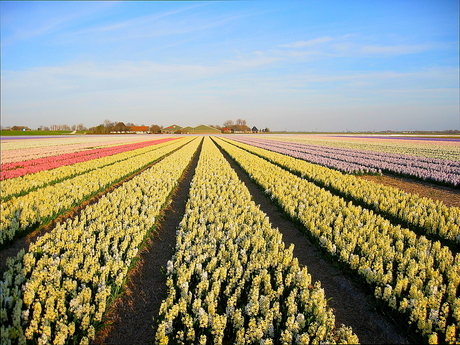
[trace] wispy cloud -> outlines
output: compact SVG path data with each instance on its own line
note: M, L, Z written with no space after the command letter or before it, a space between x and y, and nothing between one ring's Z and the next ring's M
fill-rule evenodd
M409 54L420 53L427 50L433 49L433 46L425 44L423 45L398 45L388 46L374 45L362 46L359 51L365 54L380 55L404 55Z
M306 41L299 41L287 44L280 45L280 47L293 48L298 48L303 47L316 45L332 41L335 39L326 35L325 37L321 37L314 39Z
M361 35L348 34L335 37L324 36L305 41L300 41L279 45L280 48L293 48L287 51L280 49L277 52L286 56L299 57L303 56L331 58L332 57L356 57L356 58L368 56L395 56L422 53L426 51L442 48L439 44L380 44L376 42L375 44L369 44L369 41L382 40L382 37L368 37ZM387 38L390 42L392 38Z
M156 13L152 15L147 15L127 20L91 28L85 29L74 33L76 34L100 32L108 32L128 29L129 28L139 28L149 24L155 23L158 19L176 15L183 12L199 7L204 6L204 4L195 4L197 5L187 6L174 10L164 12L160 13Z
M81 21L98 13L105 11L110 7L114 5L114 2L106 2L95 2L83 8L74 6L72 3L70 8L59 11L59 15L53 15L54 11L49 11L44 8L38 8L30 13L26 18L18 16L16 12L9 12L2 14L2 24L12 32L4 39L2 39L2 46L7 46L28 39L36 39L43 36L58 32ZM17 18L20 18L19 23Z

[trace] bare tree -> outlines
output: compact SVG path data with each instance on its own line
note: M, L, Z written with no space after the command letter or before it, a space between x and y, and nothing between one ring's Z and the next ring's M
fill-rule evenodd
M242 126L246 125L246 120L242 119L237 119L236 122L237 125Z
M232 128L230 127L234 126L234 122L232 120L229 120L225 121L223 125L225 126L223 127Z

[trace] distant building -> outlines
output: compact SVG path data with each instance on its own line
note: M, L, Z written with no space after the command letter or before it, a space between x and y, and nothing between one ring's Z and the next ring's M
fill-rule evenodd
M180 134L194 134L195 132L195 128L190 126L186 126L188 127L185 127L175 132L175 133Z
M194 127L194 133L199 134L220 134L221 132L221 131L215 128L205 125L200 125L196 127Z
M123 123L124 122L119 122L112 128L112 132L121 133L123 133L130 132L130 128Z
M14 126L9 129L12 131L30 131L31 129L26 126Z
M182 129L183 128L177 125L172 125L167 127L166 127L161 130L161 133L169 134L173 134Z
M149 131L149 126L128 126L130 132L139 133L148 133Z

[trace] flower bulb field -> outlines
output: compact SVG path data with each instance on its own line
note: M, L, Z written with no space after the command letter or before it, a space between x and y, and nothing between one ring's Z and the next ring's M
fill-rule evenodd
M460 193L460 139L450 138L295 134L173 135L138 135L127 135L1 138L0 196L1 320L1 344L324 344L397 343L459 344L460 338L460 208L456 202ZM384 181L391 178L399 183L397 188ZM432 196L426 189L438 191L442 197Z

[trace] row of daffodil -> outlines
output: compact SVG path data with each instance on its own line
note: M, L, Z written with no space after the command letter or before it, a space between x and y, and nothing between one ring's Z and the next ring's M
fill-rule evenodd
M4 245L18 236L43 224L69 209L76 206L93 195L107 188L112 184L118 181L157 160L193 139L193 136L173 141L171 145L163 146L159 148L107 166L99 167L84 174L67 179L61 182L38 189L23 196L14 197L0 205L0 246Z
M336 147L363 150L377 152L385 152L395 154L426 157L441 159L446 159L460 161L460 147L456 139L447 138L434 138L430 141L427 137L422 139L415 137L401 137L397 138L390 136L326 136L316 135L312 136L306 135L297 135L293 136L279 135L261 135L265 139L271 140L271 139L332 147Z
M371 181L364 180L347 174L299 159L282 154L235 141L228 141L235 145L256 154L330 190L358 202L390 219L395 220L412 228L422 232L431 237L443 241L455 248L460 244L460 207L449 207L439 201L404 192L399 189L387 186Z
M77 217L59 223L56 228L39 239L31 245L27 253L21 252L17 257L9 259L7 269L0 284L1 302L0 316L1 326L1 344L88 344L95 335L96 329L101 325L104 313L113 299L120 291L126 279L127 273L145 238L153 228L158 215L199 146L200 139L196 139L103 197L96 203L86 207Z
M336 328L332 310L328 307L324 292L319 282L313 283L306 267L300 267L292 253L293 247L285 248L280 231L271 227L267 217L252 200L248 190L208 136L204 141L198 164L192 181L185 213L177 232L175 254L166 267L168 293L160 308L155 341L159 344L223 344L260 344L358 343L358 339L347 326Z
M439 241L433 242L407 229L392 225L389 221L374 213L353 204L291 173L284 169L221 139L216 139L219 145L235 159L242 167L289 216L303 224L308 234L334 258L356 273L374 292L375 297L379 300L398 318L408 323L415 333L431 343L443 342L453 344L460 341L460 301L459 297L460 277L460 254L454 253L446 246L442 246Z
M0 200L7 201L13 197L26 194L31 191L46 185L50 185L85 173L89 171L93 170L146 153L150 151L158 149L171 144L170 140L150 146L140 148L106 156L99 158L68 165L64 165L60 167L48 170L44 170L39 172L1 181L0 183L2 190Z

